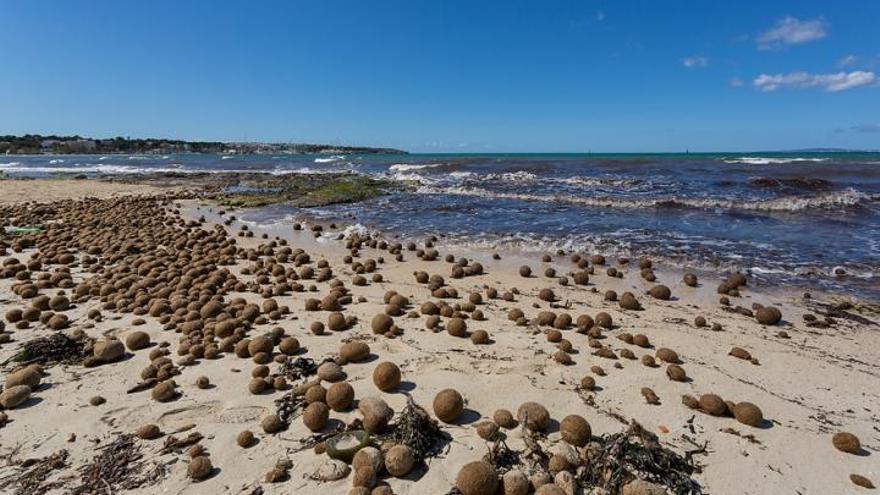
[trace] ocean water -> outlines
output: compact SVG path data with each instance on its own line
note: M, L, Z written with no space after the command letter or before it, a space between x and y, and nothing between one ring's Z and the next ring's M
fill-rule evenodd
M435 155L279 156L156 155L138 156L0 156L0 171L11 176L91 175L160 172L266 172L275 174L348 171L412 184L414 191L382 197L362 203L301 210L282 204L239 215L245 220L273 223L320 219L356 224L359 228L410 239L439 234L449 244L540 252L564 250L625 256L650 255L682 268L717 272L736 269L748 271L758 283L784 284L846 293L880 301L880 153L734 153L725 154L487 154Z

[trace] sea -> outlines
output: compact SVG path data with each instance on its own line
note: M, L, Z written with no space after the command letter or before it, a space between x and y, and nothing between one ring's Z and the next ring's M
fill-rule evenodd
M601 253L611 257L647 255L678 268L715 273L736 270L748 273L756 283L826 291L880 302L880 152L795 152L787 153L592 154L241 155L176 154L172 155L0 156L0 173L10 177L92 176L165 172L322 173L346 171L408 184L410 190L359 203L304 209L282 204L240 213L242 220L273 224L301 221L337 221L349 226L351 231L372 232L411 240L437 234L443 244L500 251Z

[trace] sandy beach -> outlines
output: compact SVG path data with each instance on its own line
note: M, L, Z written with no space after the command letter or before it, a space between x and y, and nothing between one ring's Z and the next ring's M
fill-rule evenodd
M231 218L238 213L182 189L94 180L0 181L0 220L4 226L41 226L40 234L5 234L0 238L0 371L9 405L0 413L0 493L291 494L671 493L871 493L850 478L880 482L880 334L877 313L836 304L829 294L737 288L731 296L716 291L729 274L701 277L695 287L683 283L684 272L631 258L627 263L590 257L600 253L496 253L439 244L426 246L425 239L341 239L344 225L263 230ZM377 397L396 413L371 441L391 470L331 461L324 441L346 429L368 428ZM422 463L405 460L420 452L406 442L394 442L407 424L399 421L409 399L425 409L433 427L422 431L438 442ZM635 471L605 450L622 437L656 456L651 464L666 477ZM59 361L38 353L22 358L25 344L65 334L81 344ZM521 404L540 403L550 417L532 426L542 410L534 409L523 425L496 425L502 408L517 418ZM448 421L439 420L434 406L438 392L454 388L463 400ZM387 362L397 365L402 381L384 392L374 382L374 369ZM278 400L286 400L293 412L288 425L267 428L267 417L278 418ZM483 488L465 486L461 475L493 468ZM778 308L781 320L762 325L755 305ZM10 377L28 382L27 398L15 405ZM641 309L622 309L625 292L631 292ZM582 418L590 425L586 438L571 429ZM350 354L360 341L369 347L366 357ZM839 433L852 433L861 444L854 448ZM373 328L390 312L392 328ZM658 459L673 459L673 468L657 469ZM321 379L305 363L324 365ZM254 440L238 442L241 432L252 431Z

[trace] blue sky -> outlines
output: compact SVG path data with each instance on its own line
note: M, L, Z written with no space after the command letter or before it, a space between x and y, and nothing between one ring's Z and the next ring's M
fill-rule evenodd
M825 2L805 0L764 2L443 0L180 1L0 1L0 133L73 133L101 137L120 135L216 140L267 140L392 146L426 152L575 151L743 151L826 146L880 149L880 2L870 0Z

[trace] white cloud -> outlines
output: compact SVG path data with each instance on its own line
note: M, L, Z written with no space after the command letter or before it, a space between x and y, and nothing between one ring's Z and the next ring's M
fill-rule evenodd
M838 92L872 84L877 81L877 76L872 72L858 71L827 74L812 74L805 72L795 72L787 74L762 74L755 78L753 82L754 86L763 92L770 92L786 88L813 88L818 87L830 92Z
M782 19L771 29L759 35L756 40L759 49L763 50L778 49L790 45L796 45L818 40L824 38L827 34L825 21L821 18L802 21L794 17L787 16Z
M840 67L845 67L853 65L857 61L857 57L853 54L849 54L839 60L837 65Z
M704 68L708 66L709 62L708 58L701 56L694 56L690 57L686 57L681 60L682 65L687 68Z

